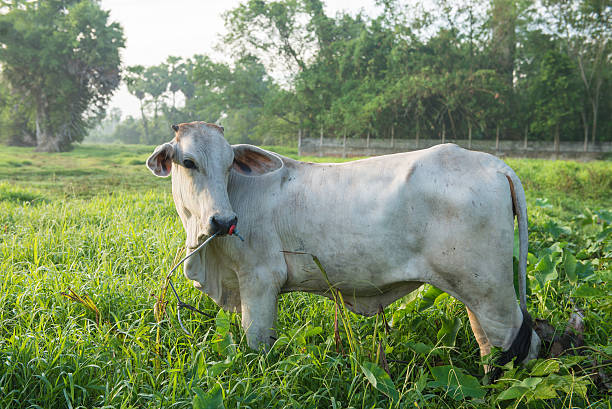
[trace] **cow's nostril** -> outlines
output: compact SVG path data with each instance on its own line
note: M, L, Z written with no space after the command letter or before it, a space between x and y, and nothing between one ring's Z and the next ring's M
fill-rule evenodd
M210 216L210 224L215 228L216 228L220 225L219 224L217 220L216 216L212 216L211 218Z
M228 234L229 231L232 225L235 225L237 222L237 216L230 217L232 218L225 219L217 215L215 215L209 218L211 228L213 232L217 232L221 234Z

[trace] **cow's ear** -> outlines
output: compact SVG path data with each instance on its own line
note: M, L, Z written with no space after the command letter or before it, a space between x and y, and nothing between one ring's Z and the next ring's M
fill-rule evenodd
M234 156L234 160L232 168L235 172L248 176L260 176L277 170L283 167L283 162L279 157L267 151L251 145L233 145Z
M172 166L172 160L174 153L174 148L171 143L165 143L158 146L153 153L147 160L147 166L156 176L161 177L166 177L170 175Z

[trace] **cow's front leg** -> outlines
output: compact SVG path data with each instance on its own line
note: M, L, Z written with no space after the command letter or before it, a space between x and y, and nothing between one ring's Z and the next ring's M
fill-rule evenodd
M240 286L241 307L242 317L242 326L245 331L249 347L256 349L263 345L266 349L273 343L275 334L274 327L276 321L279 287L273 278L268 274L249 273L239 276Z

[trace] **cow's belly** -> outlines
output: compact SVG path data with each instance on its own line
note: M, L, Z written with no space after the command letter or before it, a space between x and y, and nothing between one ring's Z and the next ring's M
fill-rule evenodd
M321 240L315 243L310 243L300 240L301 247L294 252L286 252L284 256L287 267L287 281L284 287L289 291L304 291L315 292L328 290L330 284L344 293L354 293L359 296L367 297L387 292L399 283L410 281L419 277L419 269L415 262L422 258L404 243L394 242L390 240L378 241L364 235L363 237L356 236L349 240L340 237L336 240ZM317 257L324 271L313 261L313 255ZM302 252L307 254L298 254Z
M368 291L366 295L355 290L349 291L341 290L343 302L347 308L356 313L368 316L375 314L393 302L399 299L420 287L424 283L416 281L409 281L405 282L397 283L380 289L373 293ZM282 292L286 293L289 292L301 291L320 295L328 298L334 301L334 294L330 291L329 287L316 289L293 288L283 287Z
M380 242L376 245L364 237L349 246L343 241L317 242L308 247L309 253L316 255L324 271L314 262L310 254L285 253L287 269L287 280L281 291L286 292L301 291L320 295L333 299L331 287L341 292L346 306L353 312L368 316L372 315L393 302L418 288L423 282L420 278L423 270L416 261L423 259L418 255L410 256L409 252L401 250L397 244ZM386 248L380 244L387 244Z

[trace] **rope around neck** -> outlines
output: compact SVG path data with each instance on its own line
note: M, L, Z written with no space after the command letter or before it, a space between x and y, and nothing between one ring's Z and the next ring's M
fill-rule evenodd
M182 322L180 312L183 307L193 311L210 318L215 318L210 315L189 304L183 302L180 298L171 280L171 276L178 267L204 247L215 237L220 233L216 232L202 243L193 251L184 257L171 269L166 278L177 300L177 318L182 330L189 336L193 336L185 327ZM239 233L235 225L232 225L229 230L228 235L234 235L244 242L244 238Z

